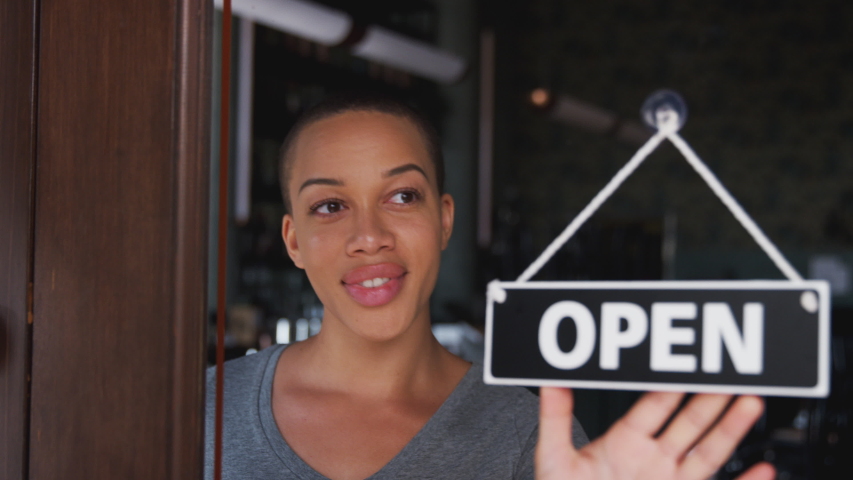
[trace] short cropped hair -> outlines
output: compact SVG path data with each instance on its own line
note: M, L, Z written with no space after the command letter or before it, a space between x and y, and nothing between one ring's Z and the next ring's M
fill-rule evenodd
M444 193L444 160L439 137L437 131L426 117L415 108L396 98L385 94L370 92L345 92L330 95L303 113L297 120L287 135L281 147L279 161L279 179L286 212L292 214L292 207L289 196L289 185L293 160L291 151L296 140L307 126L324 119L347 112L376 112L388 114L409 120L415 125L420 133L429 156L434 166L439 194Z

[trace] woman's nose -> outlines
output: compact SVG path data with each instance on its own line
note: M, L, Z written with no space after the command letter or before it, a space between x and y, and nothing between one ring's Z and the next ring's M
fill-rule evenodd
M364 254L371 255L378 253L385 249L393 249L395 245L395 240L393 235L378 212L370 212L359 215L353 215L353 233L347 245L347 253L350 255Z

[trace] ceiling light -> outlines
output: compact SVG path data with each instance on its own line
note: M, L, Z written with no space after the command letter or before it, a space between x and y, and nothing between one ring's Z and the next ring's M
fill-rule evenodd
M467 63L462 57L438 48L432 45L375 25L365 27L357 26L347 13L305 0L232 0L232 12L236 15L277 30L327 46L348 46L353 55L445 84L455 83L463 77L467 68ZM215 0L215 7L222 9L223 0Z
M312 2L301 0L232 0L232 11L234 15L250 19L257 23L324 45L330 46L340 44L346 39L353 27L353 21L349 15L341 11ZM224 0L215 0L214 5L221 10Z

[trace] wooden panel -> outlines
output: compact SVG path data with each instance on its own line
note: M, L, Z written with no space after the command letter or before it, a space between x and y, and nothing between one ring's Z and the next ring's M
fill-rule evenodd
M175 274L172 294L175 301L172 316L175 320L173 333L174 344L173 359L171 434L171 454L175 460L171 464L170 479L202 479L204 423L204 373L207 358L206 311L208 224L211 106L212 6L212 2L201 0L186 0L178 3L178 29L175 86L177 96L175 104L175 150L176 160L175 211Z
M27 381L29 350L27 286L30 278L31 242L31 181L33 170L33 138L34 38L35 26L33 1L20 0L11 2L0 2L0 29L3 39L0 43L0 107L0 479L21 480L26 476L27 406Z
M207 67L211 6L204 0L166 0L134 2L123 0L43 1L41 5L34 266L34 301L30 466L30 479L64 478L71 471L75 478L102 479L201 478L205 307L207 146L209 128Z

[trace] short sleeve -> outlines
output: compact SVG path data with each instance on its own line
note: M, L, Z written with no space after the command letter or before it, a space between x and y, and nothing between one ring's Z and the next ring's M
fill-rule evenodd
M538 425L532 431L525 442L521 445L521 453L514 477L515 480L532 480L535 476L535 452L538 436ZM583 428L577 418L573 417L572 434L572 441L575 448L578 449L582 448L590 442Z
M514 480L533 480L535 476L535 466L534 457L538 434L538 426L531 431L531 432L527 439L521 446L521 452L514 476L513 475Z

